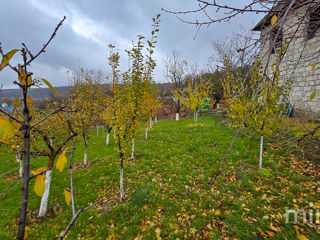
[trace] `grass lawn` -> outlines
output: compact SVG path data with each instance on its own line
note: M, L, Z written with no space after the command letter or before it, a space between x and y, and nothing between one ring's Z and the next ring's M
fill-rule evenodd
M210 178L219 168L220 163L231 142L235 132L220 122L216 123L214 116L204 116L199 118L198 126L194 126L192 118L179 121L159 121L149 132L148 141L144 141L144 130L141 128L135 141L136 151L136 158L125 162L124 171L125 203L119 204L119 163L117 147L112 138L110 146L105 145L106 133L101 130L97 138L95 130L89 142L88 154L89 168L82 168L83 148L80 142L76 144L74 181L75 187L75 203L77 209L85 207L103 197L103 203L81 214L68 234L66 239L265 239L320 239L320 222L315 222L316 209L320 209L320 182L319 167L303 159L296 158L289 149L274 151L271 147L265 152L263 165L264 169L259 171L258 162L259 138L253 140L250 155L248 150L250 140L245 136L239 137L228 158L224 174L211 184L199 190L198 187L208 182ZM63 192L69 185L69 173L66 167L61 174L54 168L50 195L48 215L45 219L36 219L41 199L33 192L34 178L31 182L27 234L29 239L57 239L71 218L71 207L66 204ZM16 233L21 193L21 180L17 178L18 164L13 162L13 153L2 146L0 152L0 239L13 239ZM295 225L291 214L290 223L286 223L285 213L286 209L304 209L307 213L314 212L314 223L303 223L302 218L298 218L299 222ZM36 158L31 161L31 170L47 166L47 158ZM271 146L271 139L266 139L267 146ZM190 192L187 196L174 194ZM4 174L15 169L12 173Z

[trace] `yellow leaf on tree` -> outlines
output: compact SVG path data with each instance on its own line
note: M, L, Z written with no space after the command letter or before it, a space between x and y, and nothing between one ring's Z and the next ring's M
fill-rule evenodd
M71 198L71 194L70 189L69 187L64 190L65 199L67 204L70 205Z
M32 80L31 76L28 76L28 73L24 70L26 69L22 68L18 77L19 82L27 86L30 86L32 82ZM27 82L26 80L27 78Z
M12 50L3 56L3 58L0 65L0 71L7 66L9 62L13 56L17 51L19 51L18 49L14 49Z
M6 140L12 138L14 135L14 129L12 125L9 120L8 120L0 115L0 138L4 141L2 142L6 142Z
M30 172L34 175L37 175L42 172L46 171L48 169L46 167L42 167L34 171L32 171Z
M56 167L60 172L60 174L63 170L67 162L67 160L66 155L65 157L66 151L70 148L66 148L61 154L58 159L56 163Z
M310 96L310 100L313 100L315 98L316 94L315 90L314 92L312 92Z
M20 147L19 145L12 145L11 148L11 150L14 150Z
M32 103L34 101L29 97L27 97L26 100L27 103Z
M312 63L312 69L315 69L316 65L316 62Z
M57 95L55 96L59 96L58 92L56 90L51 84L49 81L43 78L41 78L42 81Z
M273 15L272 19L271 20L271 24L274 26L277 20L277 15Z
M45 190L45 180L46 176L44 174L40 174L42 175L37 176L35 182L34 187L34 191L39 197L43 197L42 196Z

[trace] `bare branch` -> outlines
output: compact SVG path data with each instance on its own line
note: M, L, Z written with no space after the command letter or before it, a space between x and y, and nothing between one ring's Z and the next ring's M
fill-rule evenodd
M45 50L50 43L52 41L60 27L61 27L63 23L66 19L66 16L64 16L62 20L59 22L54 31L49 39L43 46L37 54L32 57L32 53L31 55L29 54L31 58L25 63L23 67L26 67L27 65L31 65L29 64L36 59L41 53L45 52Z
M47 115L37 122L31 126L31 130L33 128L48 118L52 115L57 113L63 110L65 107L61 107L59 108Z
M22 121L15 117L11 114L1 108L0 107L0 112L1 112L13 120L22 125L24 124L23 121Z

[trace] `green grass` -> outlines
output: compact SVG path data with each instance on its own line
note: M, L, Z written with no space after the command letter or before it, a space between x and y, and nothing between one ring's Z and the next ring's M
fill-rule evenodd
M297 167L300 162L289 155L289 149L275 152L270 150L264 156L264 170L258 170L258 149L259 139L253 139L251 154L248 154L249 139L244 136L239 137L228 158L224 174L211 184L198 191L198 187L208 182L213 174L219 169L220 163L236 131L220 123L215 124L215 116L204 116L199 118L198 126L193 125L193 119L186 119L179 121L160 121L149 132L148 141L144 141L144 131L141 127L135 140L136 158L125 162L124 169L125 203L119 204L119 163L116 145L112 138L110 146L105 145L105 133L101 129L98 138L95 131L89 141L88 156L89 168L82 168L83 148L80 142L76 144L74 181L76 209L85 207L103 197L103 203L81 214L68 234L66 239L151 239L156 239L157 233L164 239L261 239L270 237L276 239L297 239L297 233L307 236L311 239L319 239L318 229L301 221L297 225L285 223L284 213L286 209L297 207L310 210L310 202L319 204L319 176L307 176ZM65 202L63 192L69 184L69 174L67 167L61 174L54 168L50 195L48 215L45 219L36 219L40 200L33 192L34 179L30 183L28 226L28 239L56 239L67 225L71 217L71 208ZM4 176L1 175L18 167L12 160L14 155L4 147L0 147L0 239L12 239L16 233L21 191L21 180L17 180L17 170ZM47 166L47 158L37 158L32 160L31 169ZM174 195L189 191L189 195Z

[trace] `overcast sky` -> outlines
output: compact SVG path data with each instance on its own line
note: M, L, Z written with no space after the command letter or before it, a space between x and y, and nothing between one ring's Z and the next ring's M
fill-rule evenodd
M241 16L230 23L224 23L213 25L209 28L202 28L194 41L194 36L196 31L195 27L181 22L173 15L163 12L161 8L178 11L196 9L197 5L196 0L2 0L0 11L0 41L5 52L15 48L21 48L22 41L35 53L50 36L57 23L66 15L67 19L46 51L32 65L31 69L35 76L47 78L55 86L63 86L68 84L66 71L72 71L78 69L79 65L88 69L100 69L107 75L110 71L107 62L108 50L107 46L111 43L117 47L121 53L122 70L127 67L127 57L123 50L132 48L131 40L136 40L138 35L150 36L152 17L161 12L161 21L158 42L155 52L157 67L155 71L155 81L160 82L165 82L163 59L170 55L172 49L181 50L183 59L192 64L196 63L201 67L205 67L209 56L213 53L211 46L212 41L221 40L237 31L241 25L249 29L263 17L255 14ZM11 83L17 76L7 68L0 73L0 84L5 88L11 88L15 86ZM230 0L238 5L250 0ZM189 19L198 19L204 16L188 16ZM13 58L13 64L19 60L19 54Z

